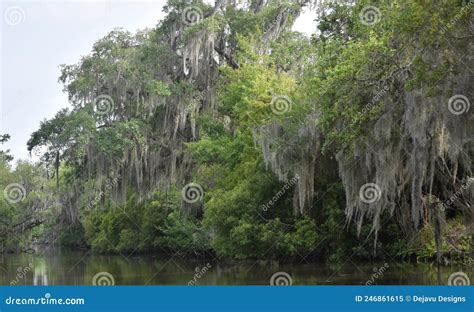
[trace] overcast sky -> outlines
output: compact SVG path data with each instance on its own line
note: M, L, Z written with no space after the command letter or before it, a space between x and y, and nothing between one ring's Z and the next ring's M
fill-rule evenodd
M38 129L41 120L53 117L58 110L68 106L67 95L62 92L62 85L57 82L60 64L72 64L78 62L81 56L88 54L91 50L93 43L113 29L118 27L131 31L154 27L163 16L162 9L167 0L64 0L46 1L42 0L16 1L0 0L1 5L0 38L0 67L1 71L0 82L0 133L9 133L12 140L1 149L9 148L16 159L29 159L26 143L31 133ZM315 29L314 14L307 12L297 20L294 29L309 34Z

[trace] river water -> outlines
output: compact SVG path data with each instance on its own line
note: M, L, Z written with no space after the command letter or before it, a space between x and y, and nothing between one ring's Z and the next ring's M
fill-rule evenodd
M0 285L91 285L95 284L138 285L269 285L273 277L273 283L300 285L446 285L450 275L456 272L463 272L472 279L474 271L472 266L460 265L439 268L435 265L392 262L374 262L358 263L348 260L344 263L335 264L319 263L300 263L282 264L275 261L246 261L226 262L215 260L196 260L179 257L120 255L94 255L89 252L74 252L55 249L47 252L32 254L8 254L0 255Z

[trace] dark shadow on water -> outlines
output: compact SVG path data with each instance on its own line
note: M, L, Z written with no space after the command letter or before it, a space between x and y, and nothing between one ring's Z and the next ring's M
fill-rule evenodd
M459 265L450 267L428 264L377 262L333 264L320 263L302 264L282 264L277 261L239 261L225 262L165 257L161 256L96 255L87 251L75 252L53 249L33 254L0 254L0 285L85 285L100 284L131 285L268 285L271 283L301 285L446 285L450 274L461 271L472 277L474 272L472 267Z

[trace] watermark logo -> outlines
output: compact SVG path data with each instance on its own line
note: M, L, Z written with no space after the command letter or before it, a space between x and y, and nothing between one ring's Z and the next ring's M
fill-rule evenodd
M272 22L265 27L264 28L264 33L266 33L271 29L277 25L281 24L282 19L284 18L285 14L297 14L297 11L291 8L289 8L279 13L272 21Z
M455 272L450 275L448 279L448 285L455 286L466 286L470 285L470 280L466 273L459 271L461 272Z
M16 6L11 6L6 9L4 13L4 19L6 23L7 24L11 26L15 26L20 24L24 22L26 18L26 14L22 7Z
M372 110L380 100L386 96L389 90L389 86L387 85L386 85L381 89L380 89L367 105L362 109L362 114L364 114L364 115Z
M196 284L200 278L201 279L206 272L208 272L211 267L211 265L212 264L208 263L206 265L201 268L197 267L195 269L196 274L195 272L193 279L188 282L188 286L191 286L196 285Z
M381 190L379 186L377 184L373 183L367 183L362 186L359 191L359 196L361 201L365 203L370 204L375 202L379 200L381 196Z
M274 114L277 115L282 115L291 111L292 106L292 102L290 98L288 96L280 95L274 95L270 104L271 109Z
M468 178L466 182L462 184L460 189L455 192L449 199L444 202L442 202L441 209L443 211L444 211L448 208L457 200L462 196L465 190L469 188L474 181L474 178Z
M441 33L444 34L447 32L457 24L464 17L470 12L471 8L474 4L474 1L468 1L467 5L463 6L461 10L444 26L441 29Z
M451 113L455 115L460 115L469 111L470 107L470 102L469 100L466 96L458 94L451 97L448 102L448 108Z
M272 199L262 206L262 210L266 212L272 206L283 196L290 187L294 186L298 181L298 177L294 177L291 179L286 183L285 184L282 189L279 190L272 198Z
M203 198L204 192L202 188L199 184L195 183L188 183L190 184L185 185L182 190L182 197L185 202L190 203L195 203L201 201Z
M182 14L182 20L184 24L188 26L192 26L200 22L203 17L203 13L201 9L195 6L189 6L184 9L184 10Z
M275 286L291 286L292 284L292 279L290 275L288 273L284 272L275 272L271 277L270 281L270 285Z
M92 281L92 284L96 286L111 286L115 285L115 281L113 275L107 272L100 272L96 274L95 274Z
M107 95L100 95L95 98L93 102L94 104L94 108L95 112L99 115L105 115L111 113L114 108L114 102L111 96Z
M366 282L365 285L368 286L372 285L375 281L383 276L385 272L389 267L388 263L384 263L384 265L379 268L375 267L373 268L373 272L374 272L371 276Z
M193 97L189 103L185 106L185 108L184 112L186 115L191 113L203 103L205 103L204 102L210 91L210 89L208 86L207 88L197 94L197 96Z
M4 197L9 203L13 204L21 202L26 196L26 191L23 185L19 183L10 183L12 184L8 184L4 190Z
M88 211L92 210L100 201L110 189L117 186L121 177L119 174L118 176L112 179L107 179L104 189L99 192L91 202L89 202L89 203L85 209Z
M12 286L16 285L27 276L28 273L34 268L33 263L29 263L27 266L23 267L18 267L17 270L18 274L14 277L16 278L10 282L10 286Z
M381 13L379 9L377 7L369 5L370 6L365 6L361 11L359 15L359 16L361 23L367 26L371 26L379 22L381 18Z

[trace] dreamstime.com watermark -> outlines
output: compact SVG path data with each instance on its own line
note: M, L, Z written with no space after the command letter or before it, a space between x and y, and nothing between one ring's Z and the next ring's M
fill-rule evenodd
M450 275L448 279L448 285L453 286L469 286L470 284L470 280L467 274L463 272L459 271L460 272L455 272Z
M108 272L98 272L100 273L95 274L92 280L92 284L95 286L114 286L115 284L115 280L113 276L113 275Z
M449 99L448 104L448 109L452 114L456 115L460 115L469 112L470 108L470 103L469 99L465 96L461 94L456 94Z
M356 112L357 116L353 117L352 124L349 125L349 129L350 128L354 127L357 123L358 120L360 120L366 115L378 107L378 103L384 98L386 97L390 90L390 89L389 85L384 85L383 87L378 90L377 91L375 95L371 98L370 102L365 105L362 109L363 110Z
M9 6L3 13L4 22L8 25L13 26L15 26L21 24L26 21L26 13L24 9L22 7L18 6Z
M270 105L271 110L273 114L278 115L280 116L290 112L293 104L291 98L285 95L273 95L272 98Z
M45 293L44 297L36 298L13 298L10 296L5 299L5 304L8 305L85 305L85 298L52 298L51 293Z
M371 26L377 23L381 20L381 16L382 16L381 12L377 7L370 5L368 5L363 8L360 13L359 16L361 23L367 26Z
M199 202L203 200L204 193L203 189L199 184L195 183L189 183L183 187L181 192L183 201L187 202L187 203L191 204Z
M474 1L471 0L462 8L461 9L447 24L442 27L441 28L441 33L444 34L447 32L458 23L461 19L465 17L474 6Z
M193 279L188 282L188 286L192 286L196 285L199 280L204 276L204 274L208 272L211 268L212 267L210 263L207 263L206 265L201 268L197 267L195 268L195 272L196 272L193 277Z
M447 200L443 202L442 201L441 210L444 211L448 208L458 199L463 195L464 191L468 189L474 182L474 178L468 178L466 182L462 184L460 189L459 189Z
M5 200L11 204L15 204L21 202L26 197L27 193L25 188L22 184L18 183L11 183L6 186L3 193Z
M182 20L183 23L188 26L192 26L200 22L203 18L203 13L201 9L199 7L195 6L187 6L183 11L181 16Z
M104 115L110 114L114 109L114 105L115 107L114 101L111 96L104 94L102 94L93 99L93 103L94 111L99 115L106 116Z
M268 25L264 27L264 33L268 32L271 29L277 25L280 24L285 14L296 14L299 12L293 8L287 8L287 9L279 13Z
M364 107L360 113L360 114L364 115L371 111L380 100L385 97L390 89L388 85L385 85L384 87L379 90L367 105L365 106Z
M291 286L293 282L291 275L286 272L277 272L273 274L270 279L270 285L275 286Z
M186 105L184 114L185 113L186 114L192 113L192 110L199 106L202 102L204 102L206 98L211 90L210 91L209 85L207 88L202 91L200 91L197 95L192 98L188 105Z
M382 192L379 186L375 183L366 183L360 188L359 193L359 197L361 201L367 204L369 204L373 203L377 201L381 198Z
M34 269L33 263L29 263L27 266L23 267L18 267L17 272L18 272L14 280L11 281L9 285L11 286L15 286L16 285L27 276L28 273L32 271L33 267Z
M385 272L389 267L388 263L385 263L379 268L374 267L373 269L374 273L371 276L366 282L365 285L368 286L372 285L375 281L383 276Z
M100 201L105 195L111 189L117 185L121 177L120 176L120 175L112 179L108 178L105 184L105 186L95 197L86 207L86 211L89 211L93 209Z
M288 190L298 182L299 178L297 177L293 177L293 178L286 182L284 186L272 197L272 199L262 206L262 210L266 212L270 208L284 195L287 191Z

